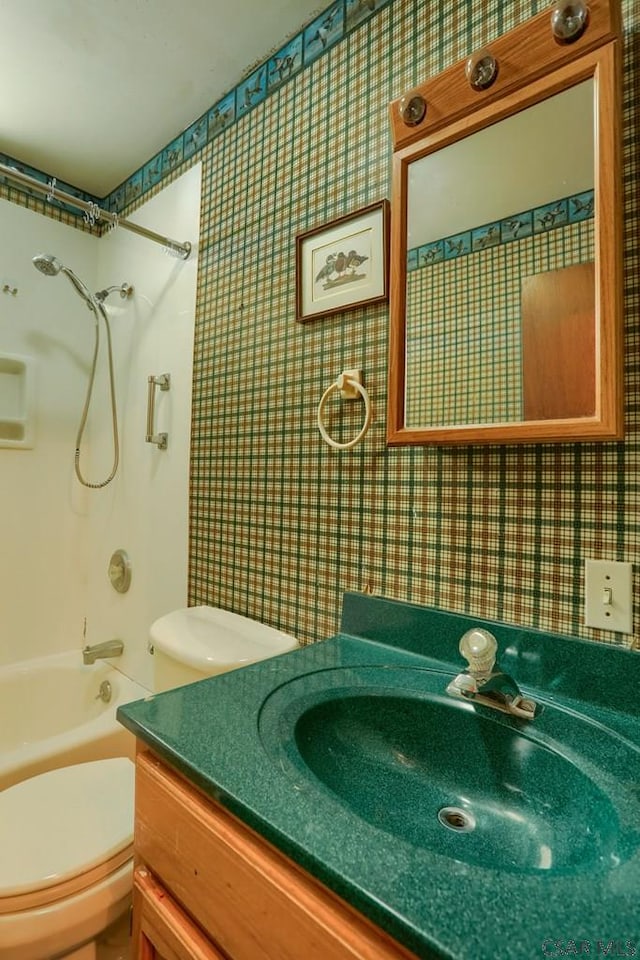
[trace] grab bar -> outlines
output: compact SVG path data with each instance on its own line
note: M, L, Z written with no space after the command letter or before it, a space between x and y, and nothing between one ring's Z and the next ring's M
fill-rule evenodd
M146 442L157 444L158 449L167 449L168 441L168 435L166 432L154 433L155 408L155 395L156 387L163 391L170 390L170 374L166 373L158 376L149 375L148 382L147 419L146 437L145 438Z

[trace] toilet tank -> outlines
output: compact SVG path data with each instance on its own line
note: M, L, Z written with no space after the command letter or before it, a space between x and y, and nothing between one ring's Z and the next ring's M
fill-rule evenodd
M218 608L207 606L196 606L173 611L157 619L150 628L150 638L154 651L154 688L157 693L198 680L235 669L298 648L298 641L293 637L252 619Z

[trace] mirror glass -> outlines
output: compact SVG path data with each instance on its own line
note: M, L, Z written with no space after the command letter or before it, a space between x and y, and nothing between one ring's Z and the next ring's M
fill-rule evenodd
M439 427L592 417L596 414L596 286L594 266L595 84L591 77L499 121L414 160L407 165L405 367L404 419L406 428Z

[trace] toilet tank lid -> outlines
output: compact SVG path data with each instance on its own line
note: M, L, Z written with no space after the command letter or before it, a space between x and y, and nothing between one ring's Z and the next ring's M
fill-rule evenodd
M298 648L298 642L294 637L259 622L232 612L205 605L201 605L172 611L156 620L150 628L150 636L153 646L178 662L204 672L219 667L248 664Z
M105 862L131 845L133 840L134 798L134 764L127 758L119 757L87 762L46 772L10 787L0 793L0 898L41 890L80 875Z

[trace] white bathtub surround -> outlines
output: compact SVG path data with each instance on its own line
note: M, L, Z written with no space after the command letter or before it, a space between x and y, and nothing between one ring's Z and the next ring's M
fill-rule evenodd
M189 470L193 349L195 316L201 167L197 165L142 206L129 218L147 227L195 244L187 262L168 257L158 245L117 229L100 242L100 276L104 283L129 282L135 287L132 299L123 302L116 293L107 300L119 332L114 341L121 443L121 465L115 480L91 501L89 516L90 538L87 603L87 641L90 645L117 637L125 643L124 655L117 660L117 667L146 686L151 686L153 661L146 651L149 627L159 615L186 605L187 591ZM148 376L171 373L170 390L156 392L156 431L169 433L166 451L145 442ZM129 592L119 595L108 580L109 557L118 548L125 549L133 566ZM107 450L111 427L108 406L102 405L93 423L92 470L99 475L106 461L96 459L99 445Z
M98 661L92 666L83 665L80 651L73 651L26 661L0 668L0 791L32 776L64 766L109 757L134 755L134 740L115 719L116 708L121 704L148 696L148 690L132 681L105 661ZM106 704L100 697L100 686L105 680L111 685L111 700Z
M3 268L19 288L16 296L0 297L0 352L4 355L28 356L35 394L35 410L31 413L34 438L33 449L0 448L2 550L0 554L0 665L59 651L81 643L86 591L86 499L73 480L73 447L92 356L93 330L87 309L63 277L44 277L34 269L30 259L38 253L51 251L70 264L93 287L96 282L98 239L0 198L0 245Z
M186 604L187 579L188 493L192 363L200 199L200 169L198 164L138 209L130 218L162 233L195 244L189 261L176 261L150 241L118 229L100 239L0 199L0 247L3 252L3 273L15 280L18 295L0 298L0 353L33 357L35 376L35 444L32 450L0 448L2 550L0 554L0 666L119 637L126 647L116 667L140 682L150 682L151 664L146 649L149 624L161 614ZM42 277L30 261L38 253L51 253L70 266L93 292L125 281L135 287L131 299L121 299L117 292L106 299L113 340L121 457L116 479L102 490L84 490L76 480L73 467L74 446L93 354L93 317L64 276ZM113 450L103 330L101 353L81 460L83 472L90 480L109 472ZM156 424L169 433L169 449L162 451L144 441L148 374L171 372L172 390L158 395ZM120 547L128 551L134 569L130 591L120 596L108 580L108 561L114 550Z

